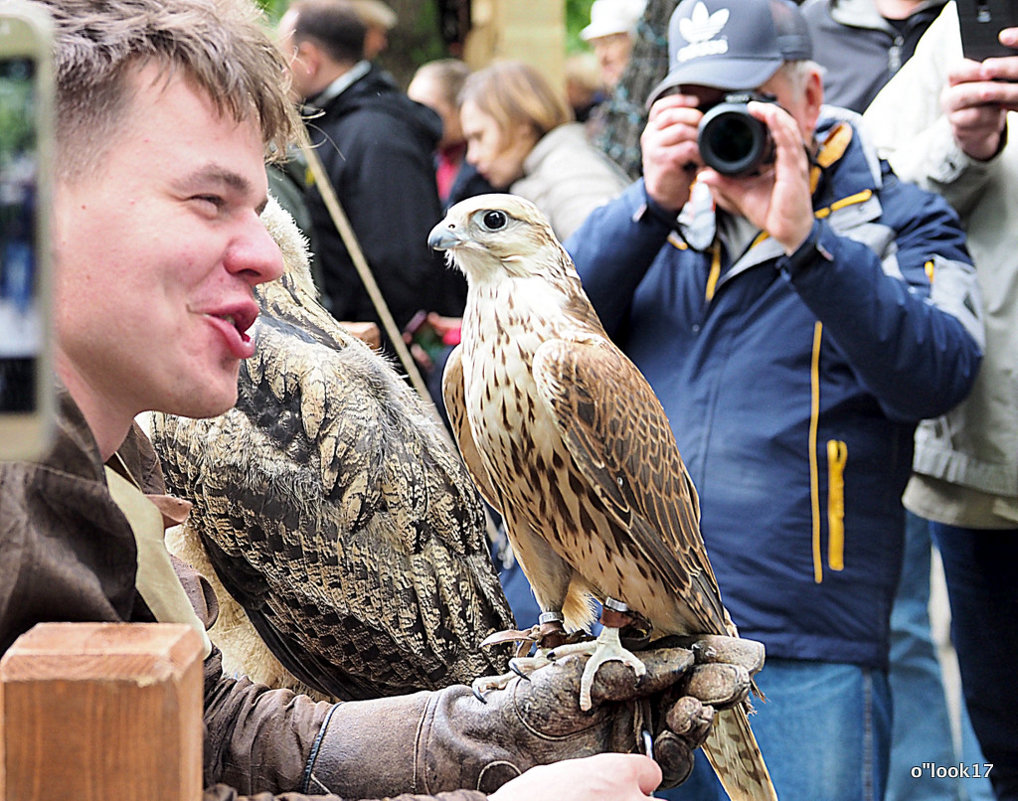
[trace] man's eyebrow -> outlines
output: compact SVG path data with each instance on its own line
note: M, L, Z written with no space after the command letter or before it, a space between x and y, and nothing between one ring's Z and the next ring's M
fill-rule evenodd
M251 182L244 176L233 170L214 163L210 163L199 168L181 178L177 184L186 189L198 189L209 184L219 184L240 195L247 196L254 194L255 190ZM267 198L262 198L255 208L259 216L267 204Z

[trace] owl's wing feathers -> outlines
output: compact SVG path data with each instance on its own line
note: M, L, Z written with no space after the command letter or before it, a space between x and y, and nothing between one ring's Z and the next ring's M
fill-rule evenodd
M504 669L503 656L478 649L489 632L512 627L512 618L489 558L481 509L464 468L406 388L384 362L357 343L330 340L327 332L265 313L259 318L259 352L243 365L237 407L215 420L158 419L153 432L171 491L196 501L190 520L207 545L223 584L242 604L278 659L301 680L327 694L348 699L435 688Z
M630 533L634 545L653 569L661 574L675 592L692 602L694 596L701 599L697 612L703 633L727 633L728 616L722 605L715 576L708 560L699 530L699 506L696 491L680 457L664 411L646 380L631 361L606 339L593 337L581 341L549 340L539 346L532 365L540 396L552 413L570 453L589 484L622 527Z

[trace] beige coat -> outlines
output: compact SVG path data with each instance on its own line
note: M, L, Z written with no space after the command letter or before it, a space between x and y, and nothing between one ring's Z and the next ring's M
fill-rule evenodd
M922 516L948 524L985 528L1014 527L1018 521L1018 306L1018 236L1014 225L1018 217L1018 115L1008 114L1009 143L999 155L985 163L972 160L959 149L939 102L949 69L962 58L956 6L952 1L924 35L911 59L874 100L863 117L879 149L898 174L944 196L962 216L984 301L986 346L980 374L970 397L943 417L921 423L916 435L915 475L905 494L906 506Z
M614 198L630 183L626 175L600 151L587 141L583 126L577 122L556 127L540 139L524 161L524 176L511 185L510 192L531 201L548 217L557 238L562 242L577 229L594 209Z

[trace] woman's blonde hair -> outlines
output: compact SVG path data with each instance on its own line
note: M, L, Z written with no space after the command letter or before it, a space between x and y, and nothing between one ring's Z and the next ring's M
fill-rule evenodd
M482 112L493 119L504 135L521 124L530 126L539 139L551 130L573 120L573 114L563 95L553 89L551 85L537 69L525 63L517 61L502 61L493 64L472 74L467 78L459 97L460 105L469 100Z

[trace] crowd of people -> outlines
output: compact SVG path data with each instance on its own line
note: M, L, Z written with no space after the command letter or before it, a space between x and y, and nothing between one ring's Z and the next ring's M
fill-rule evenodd
M0 651L38 621L143 621L170 619L204 629L216 612L199 575L181 563L165 564L193 604L163 603L140 577L137 532L124 504L163 491L155 453L132 419L148 409L203 418L234 404L239 364L255 351L253 287L282 274L282 256L258 216L276 194L308 235L323 303L339 321L379 325L383 316L357 274L353 246L301 159L300 144L314 147L395 323L411 338L430 325L442 346L422 361L437 400L444 354L456 344L466 285L427 244L428 232L459 199L503 191L534 201L564 244L608 333L646 376L663 404L700 499L701 530L725 602L742 635L767 647L752 724L780 799L838 801L974 798L986 783L944 783L918 765L957 763L927 611L932 546L943 558L964 701L996 799L1018 800L1018 709L1006 673L1018 651L1018 585L1010 578L1018 551L1018 388L1014 376L1018 272L1007 219L1018 206L1018 155L1008 133L1018 107L1018 27L999 35L1017 54L979 62L964 60L955 0L680 0L662 37L670 65L648 98L640 177L632 182L606 155L550 78L523 61L499 61L474 70L455 58L422 64L405 92L377 62L398 19L376 0L293 0L272 32L247 0L36 0L54 19L57 93L54 344L59 413L55 444L43 461L0 463ZM261 798L631 799L648 797L666 777L665 798L707 801L726 797L704 759L687 771L709 728L692 720L677 650L652 650L650 690L610 687L592 717L558 701L579 686L573 662L554 664L479 701L463 686L391 699L328 704L223 675L217 649L205 642L205 780L207 799ZM729 173L705 165L699 135L704 114L733 93L743 93L740 123L764 131L760 158ZM582 37L597 53L606 89L622 77L635 28L655 0L595 0ZM634 716L648 705L662 709L653 732L673 744L654 759L633 752ZM702 704L737 703L747 690L730 684ZM536 623L524 593L513 605L521 627Z

